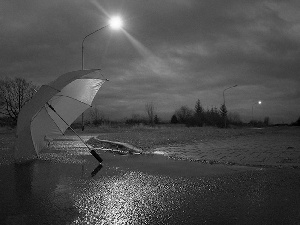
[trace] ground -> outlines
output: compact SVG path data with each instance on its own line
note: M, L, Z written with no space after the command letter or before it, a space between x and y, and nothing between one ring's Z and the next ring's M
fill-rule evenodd
M286 127L282 128L250 129L231 129L170 127L152 128L143 127L127 128L114 128L100 127L86 130L85 132L77 131L85 141L98 136L98 140L102 139L129 144L138 147L144 154L132 154L122 155L100 148L96 149L103 159L102 165L97 162L75 135L68 131L66 135L52 140L49 148L42 151L39 159L23 164L13 164L12 151L15 139L14 131L0 130L1 155L0 168L0 220L5 224L299 224L300 216L299 212L300 204L299 190L300 186L300 171L297 166L299 157L299 128ZM258 165L244 166L248 160L254 162L263 157L267 158L261 164L271 163L268 168ZM278 157L290 157L277 161ZM238 159L236 163L225 164ZM161 156L162 153L171 157ZM205 159L198 160L202 155Z
M129 129L119 128L113 129L103 128L103 134L100 126L97 138L100 140L106 140L127 143L147 153L162 154L171 157L200 161L206 163L221 163L242 165L290 167L297 168L300 166L300 127L285 127L251 128L223 129L208 127L174 127L134 127Z
M127 127L117 127L101 126L99 127L87 127L83 133L80 129L75 131L86 140L92 137L96 137L100 140L105 140L127 144L131 145L145 153L150 153L161 154L177 158L194 160L207 163L222 163L242 165L279 166L300 167L300 127L272 127L257 129L251 128L222 129L211 127L197 127L169 126L149 127L145 126ZM1 129L0 132L0 142L2 146L2 158L8 161L11 161L11 148L13 148L14 138L14 131ZM70 134L75 141L77 138L69 129L64 137L68 138Z

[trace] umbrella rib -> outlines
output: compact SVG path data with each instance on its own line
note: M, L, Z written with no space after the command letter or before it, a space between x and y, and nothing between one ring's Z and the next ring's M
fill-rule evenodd
M60 95L58 94L54 96L61 96L72 99L81 103L89 106L89 107L93 107L91 105L77 99L69 96L64 95Z
M46 84L41 86L46 86L52 88L52 89L57 91L58 92L62 91L60 90L55 88L49 85Z
M32 117L30 122L32 122L42 109L46 107L44 106L42 107L41 107L33 117ZM47 111L47 110L46 109L46 111Z
M46 107L44 105L46 112L52 120L58 129L62 134L63 136L64 134L54 120L53 120ZM68 123L67 125L69 126Z

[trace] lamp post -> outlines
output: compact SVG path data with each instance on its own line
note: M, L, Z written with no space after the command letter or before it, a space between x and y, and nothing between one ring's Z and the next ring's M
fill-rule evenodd
M83 38L82 43L81 49L82 51L82 70L84 70L84 43L87 37L88 37L103 29L107 27L110 27L115 30L120 29L122 27L123 23L120 17L114 17L110 19L108 24L90 33ZM82 113L82 131L84 131L84 113Z
M232 88L236 87L239 85L235 85L230 87L229 87L225 89L224 88L223 95L223 101L224 107L226 107L225 102L225 91ZM224 125L225 129L227 124L226 123L226 115L224 118Z
M253 120L253 106L257 104L260 105L262 104L262 101L259 101L252 104L252 122Z
M225 106L225 91L232 88L236 87L239 85L235 85L230 87L229 87L225 89L224 88L223 95L223 103Z
M115 29L116 30L121 28L123 24L122 19L121 21L120 17L112 17L114 18L110 19L109 23L106 25L90 33L83 38L82 43L82 70L84 70L84 43L86 39L86 38L103 29L109 26L113 29Z

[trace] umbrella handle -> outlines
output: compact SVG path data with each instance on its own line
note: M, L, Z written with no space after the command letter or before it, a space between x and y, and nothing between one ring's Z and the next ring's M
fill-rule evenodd
M90 152L99 162L100 163L103 161L101 157L97 154L95 150L91 150Z
M72 127L69 126L69 127L75 134L82 142L89 150L92 155L99 161L100 164L103 160L96 152L95 150L91 150L91 149L84 141L75 131Z

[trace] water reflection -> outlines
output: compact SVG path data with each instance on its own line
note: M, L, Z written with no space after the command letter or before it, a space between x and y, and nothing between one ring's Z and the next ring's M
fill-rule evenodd
M75 197L75 205L84 216L78 218L73 222L77 224L143 224L150 221L154 218L164 217L165 216L162 212L170 211L171 208L176 209L176 205L179 203L174 195L166 194L169 193L176 192L175 187L170 180L170 178L157 176L148 175L140 172L128 172L103 179L89 181L83 192L81 186L77 187L79 191Z
M1 187L1 205L5 206L5 208L1 207L1 214L4 218L0 221L4 221L8 224L23 224L29 222L28 214L29 210L28 207L32 194L32 174L34 162L29 162L24 164L14 164L3 166L1 166Z
M14 187L16 188L16 193L18 202L20 206L20 211L25 210L23 209L29 208L25 205L28 205L28 201L32 195L32 186L33 172L33 168L35 164L34 161L31 161L26 163L20 164L15 163L14 166L14 171L15 183Z
M0 197L1 201L0 210L0 222L4 221L8 224L206 224L272 224L298 224L294 221L299 221L300 194L298 190L300 186L299 172L292 170L266 170L206 176L199 174L188 175L179 171L175 173L163 173L164 163L159 164L157 160L148 165L147 170L141 170L145 167L146 160L141 163L140 169L136 167L132 168L132 164L137 162L138 158L132 158L131 164L124 164L126 160L122 156L113 162L105 161L105 166L99 165L95 168L95 159L91 156L86 156L85 170L82 175L82 165L70 160L37 160L30 163L21 165L13 164L0 166ZM188 170L188 166L182 166L181 169ZM180 165L191 165L187 162ZM91 170L94 175L91 180ZM159 171L153 169L159 167ZM69 157L75 159L73 155Z
M39 160L35 160L24 163L4 165L0 166L0 197L1 201L0 210L0 223L9 224L60 224L68 221L72 221L78 215L78 211L74 206L71 198L72 188L69 177L72 173L66 174L66 168L71 171L74 170L76 174L80 174L80 169L79 165L68 165L64 168L65 164L55 164Z

